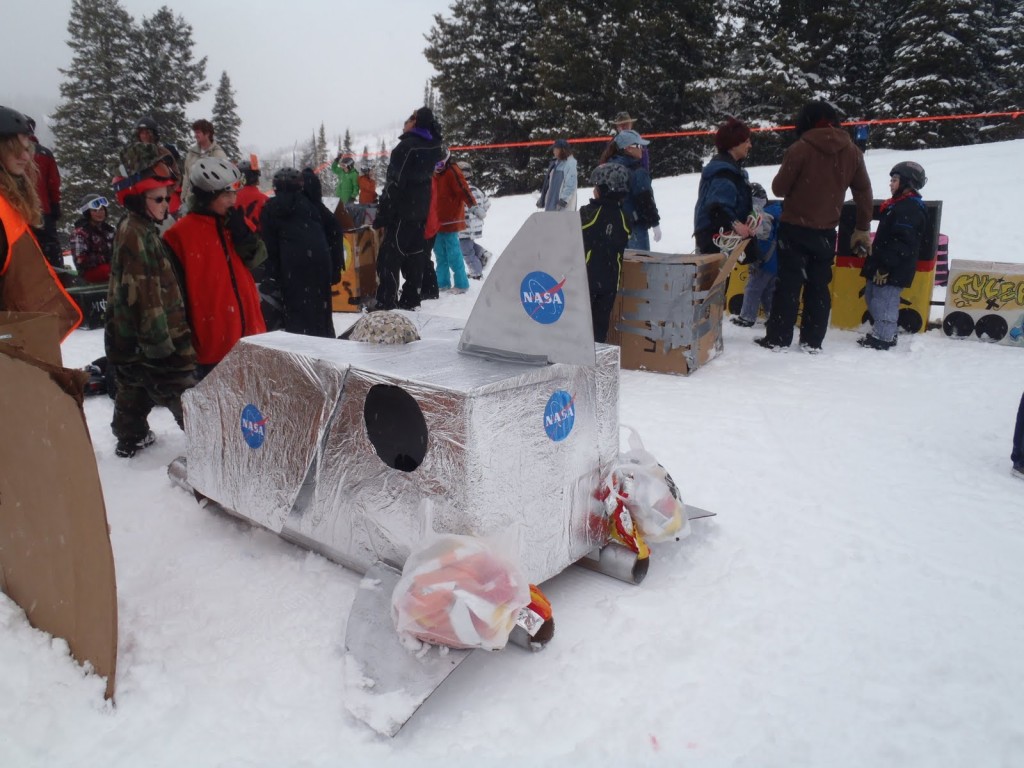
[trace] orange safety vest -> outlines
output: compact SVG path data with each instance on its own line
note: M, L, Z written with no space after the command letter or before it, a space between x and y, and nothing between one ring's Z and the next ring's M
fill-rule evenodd
M26 220L4 197L0 194L0 220L6 233L8 248L0 263L0 310L49 313L57 316L62 342L83 320L81 310L64 288L50 264L46 260Z

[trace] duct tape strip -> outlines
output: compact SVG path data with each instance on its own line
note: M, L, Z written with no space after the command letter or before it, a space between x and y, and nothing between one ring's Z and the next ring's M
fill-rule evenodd
M635 312L623 312L622 320L644 323L640 326L620 324L617 329L622 333L628 333L663 342L665 351L692 346L696 338L692 320L696 296L693 287L697 266L685 264L641 263L647 285L646 289L622 291L624 297L639 299Z

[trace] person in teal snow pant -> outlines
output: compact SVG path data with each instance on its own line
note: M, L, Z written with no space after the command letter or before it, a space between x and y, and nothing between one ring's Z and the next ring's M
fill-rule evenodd
M432 194L431 209L424 234L428 240L435 232L434 249L438 290L448 290L455 295L468 291L469 283L464 261L458 239L458 233L466 228L466 206L476 206L476 201L462 172L451 160L450 153L446 151L444 159L436 164L432 184Z

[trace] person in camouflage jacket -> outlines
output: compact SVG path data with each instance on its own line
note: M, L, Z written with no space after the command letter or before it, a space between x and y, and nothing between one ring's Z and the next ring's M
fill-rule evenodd
M157 405L168 408L179 426L183 428L181 394L195 383L196 358L174 257L159 235L158 226L167 216L173 179L163 175L162 164L151 145L135 144L123 153L124 165L130 176L114 179L119 201L129 212L120 222L115 236L108 293L105 345L108 362L116 367L117 385L112 430L117 440L116 455L129 458L155 440L148 426L148 413Z

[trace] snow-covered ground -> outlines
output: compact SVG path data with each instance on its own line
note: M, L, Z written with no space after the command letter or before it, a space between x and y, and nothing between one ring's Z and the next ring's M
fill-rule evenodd
M567 765L616 766L1024 766L1024 592L1024 483L1008 474L1012 423L1024 383L1024 351L946 338L938 330L904 339L888 353L860 349L854 333L830 330L821 355L765 352L750 341L762 331L725 325L725 353L689 378L622 371L621 414L674 476L688 502L717 512L680 543L656 545L649 576L638 588L574 567L543 586L555 605L557 633L543 652L476 653L432 696L394 740L380 737L345 712L342 654L347 615L361 577L259 530L203 509L167 479L166 464L185 451L184 437L163 410L150 420L160 441L131 461L114 457L108 398L92 398L85 404L105 493L118 579L120 634L116 707L103 701L103 683L74 664L64 643L30 628L21 609L0 595L0 765L12 768L51 766L156 767ZM944 200L942 231L950 236L951 257L1024 262L1018 240L1024 141L910 153L869 151L867 161L878 197L896 160L912 157L928 170L927 198ZM688 251L697 177L690 175L655 182L665 233L660 250ZM497 255L535 206L528 196L494 200L482 242ZM102 332L77 330L64 346L65 365L82 366L102 354ZM467 317L480 288L474 282L469 293L426 303L424 311ZM751 178L769 187L774 168L751 168ZM355 318L336 314L339 331Z

